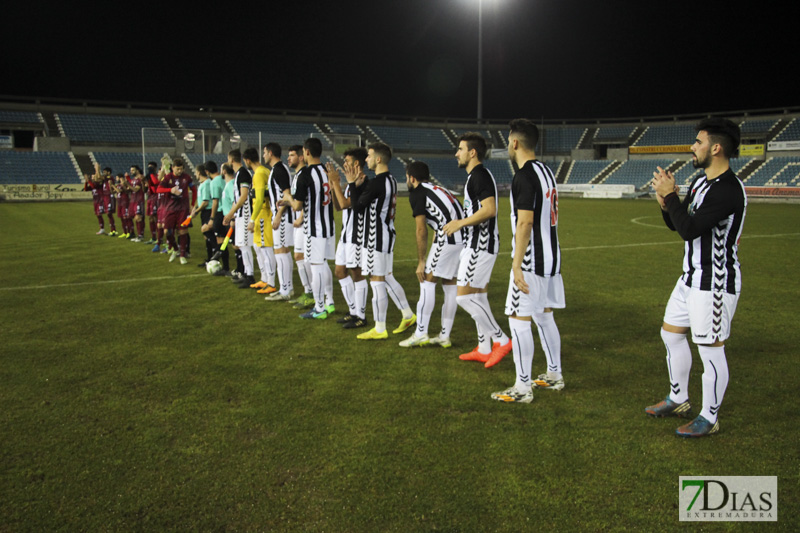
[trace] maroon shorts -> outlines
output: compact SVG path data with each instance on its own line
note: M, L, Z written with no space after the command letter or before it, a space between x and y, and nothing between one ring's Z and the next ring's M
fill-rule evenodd
M164 219L163 223L165 228L179 228L181 224L186 218L188 216L189 212L182 210L178 211L174 211L166 213Z
M127 218L128 214L128 212L129 202L125 201L118 201L117 204L117 216L121 218Z
M157 206L157 197L153 196L147 199L146 208L147 209L146 213L148 217L152 216L156 216Z
M106 210L105 209L105 205L102 200L103 199L98 199L93 202L94 204L94 211L97 216L105 214Z
M144 207L143 202L131 202L128 207L127 214L128 218L133 218L144 213Z

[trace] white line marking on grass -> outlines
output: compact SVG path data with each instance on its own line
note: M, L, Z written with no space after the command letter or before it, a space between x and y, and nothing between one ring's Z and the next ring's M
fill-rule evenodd
M630 222L640 225L648 227L652 227L662 229L668 229L664 223L661 216L656 215L654 216L646 216L630 219ZM661 224L653 224L642 222L640 220L647 219L656 218Z
M198 273L178 276L167 276L146 278L128 279L109 280L71 283L47 285L19 287L0 287L0 291L21 290L42 289L46 289L66 287L73 287L94 285L109 284L128 283L145 282L177 279L203 276L208 274L202 274Z

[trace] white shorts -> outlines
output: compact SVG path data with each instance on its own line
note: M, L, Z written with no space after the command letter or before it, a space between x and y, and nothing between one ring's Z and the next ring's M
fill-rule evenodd
M393 253L387 253L367 250L367 248L361 247L361 272L363 276L385 276L393 272Z
M731 322L737 306L739 295L724 292L704 291L686 286L684 282L679 279L671 295L666 308L663 321L668 324L679 327L687 327L691 329L692 339L695 344L712 344L718 341L724 341L730 336Z
M296 253L304 253L305 245L306 241L304 229L302 227L296 228L292 227L294 233L293 237L294 247Z
M335 258L335 237L329 237L325 238L317 237L311 237L306 239L306 244L304 252L306 262L313 264L320 264Z
M457 276L460 260L460 255L464 249L463 245L459 244L448 244L444 238L441 241L433 243L427 257L425 269L425 273L430 273L434 276L444 280L451 280Z
M461 250L459 262L457 286L468 286L479 289L483 289L487 287L491 277L492 272L497 256L484 251L477 251L468 247Z
M270 226L273 237L273 247L277 249L281 248L294 247L294 242L295 228L293 228L292 224L283 219L282 219L278 229L274 229Z
M336 265L342 265L349 269L361 268L361 249L360 245L353 243L344 243L340 240L337 246L335 262Z
M512 270L511 272L505 308L505 314L509 316L514 315L522 317L531 317L535 313L543 313L546 308L565 308L565 296L561 273L551 277L543 277L530 272L522 272L529 289L529 293L525 294L516 287Z
M251 246L253 242L253 234L247 230L248 220L243 217L236 217L234 220L235 224L234 233L234 243L238 248Z

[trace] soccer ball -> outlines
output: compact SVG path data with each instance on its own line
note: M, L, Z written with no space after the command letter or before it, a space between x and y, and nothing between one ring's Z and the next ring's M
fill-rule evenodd
M206 265L206 269L208 273L213 275L214 274L219 271L222 267L221 263L216 260L212 260L214 261L209 261Z

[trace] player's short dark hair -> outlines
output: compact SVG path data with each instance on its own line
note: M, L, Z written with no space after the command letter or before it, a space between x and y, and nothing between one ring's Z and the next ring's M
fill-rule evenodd
M151 161L147 163L148 168L152 167L153 168L157 168L158 166L157 162Z
M104 167L103 170L105 172L107 171L109 173L113 173L112 169L110 168L112 167Z
M142 170L139 166L134 164L135 165L131 165L131 168L135 169L139 174L141 174L143 173Z
M267 151L271 152L275 157L281 158L282 152L281 146L277 143L273 142L269 142L271 143L267 143L264 147Z
M231 165L227 163L223 163L221 169L222 167L222 173L228 175L234 175L234 171L232 165Z
M532 120L523 118L511 120L509 124L510 133L516 135L523 147L527 150L533 151L538 143L539 137L539 130L537 126Z
M289 147L288 152L294 152L299 155L303 155L303 146L301 145L293 145Z
M259 163L259 156L257 150L254 148L248 148L243 152L242 158L250 161L254 163Z
M381 157L384 164L388 164L392 157L391 148L387 144L380 142L374 142L376 143L369 144L367 148L375 153Z
M238 149L232 149L228 154L228 155L233 161L237 163L241 163L242 161L242 154L240 150Z
M304 149L308 150L312 157L317 158L322 155L322 145L321 141L317 138L311 138L305 139L303 146Z
M365 167L368 153L366 149L362 147L353 147L355 148L350 148L345 151L344 154L345 157L350 156L359 163L361 167Z
M174 167L178 166L179 167L184 167L185 165L183 159L179 157L175 157L172 162L172 166Z
M466 132L459 137L458 142L465 141L468 150L476 150L478 160L483 161L486 155L488 149L486 141L482 135L476 132Z
M430 173L429 168L427 164L421 161L412 161L406 168L406 173L410 176L421 182L426 182L430 180Z
M198 164L195 168L199 175L206 177L207 177L207 175L206 168L204 164Z
M217 173L218 169L218 165L212 160L207 160L204 164L206 170L210 173Z
M700 122L695 128L695 132L706 131L712 143L720 144L723 150L724 155L729 159L737 155L740 142L740 129L738 125L730 120L720 117L710 117L700 121Z

